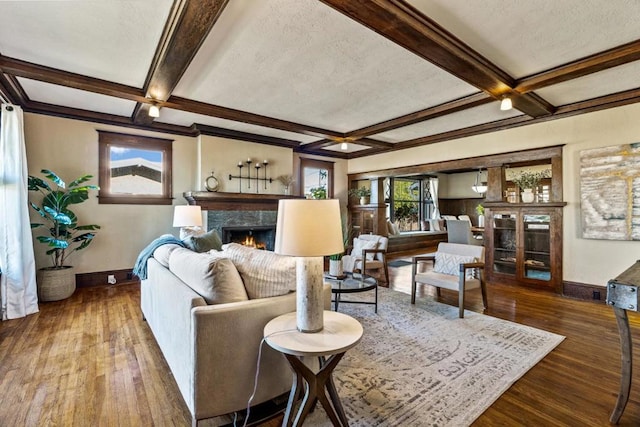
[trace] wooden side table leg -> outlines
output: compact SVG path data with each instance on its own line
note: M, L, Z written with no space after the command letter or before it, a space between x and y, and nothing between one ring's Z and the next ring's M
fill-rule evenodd
M340 401L332 379L332 373L335 368L345 353L338 353L322 361L321 368L316 375L317 379L317 396L334 426L348 426L348 422L343 408ZM330 399L327 398L328 391Z
M613 307L617 322L620 336L621 348L621 378L620 389L615 407L610 417L610 423L614 424L618 423L623 413L629 398L632 374L632 346L631 337L627 314L626 310L617 307Z

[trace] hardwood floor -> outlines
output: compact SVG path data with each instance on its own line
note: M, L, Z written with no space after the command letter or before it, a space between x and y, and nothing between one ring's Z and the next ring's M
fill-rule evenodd
M20 319L0 323L0 426L152 426L189 426L190 417L178 389L147 325L141 318L139 307L139 285L123 284L110 287L81 288L66 301L40 304L40 313ZM513 385L475 422L473 426L605 426L615 403L619 386L620 354L618 333L612 310L603 304L572 300L551 293L502 285L491 285L488 292L490 306L486 314L565 335L565 341ZM640 378L632 384L631 397L621 421L620 426L640 426ZM391 288L409 293L410 266L391 268ZM479 292L470 292L467 308L479 312L482 307ZM456 304L457 294L443 290L441 302ZM632 334L640 331L640 317L630 313ZM634 353L639 354L640 332L634 338ZM418 296L433 298L433 292L421 289ZM264 426L279 425L279 420L275 419Z

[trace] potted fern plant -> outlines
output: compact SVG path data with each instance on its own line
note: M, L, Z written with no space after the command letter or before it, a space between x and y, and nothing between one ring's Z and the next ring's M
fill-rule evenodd
M28 190L37 191L44 195L40 205L30 201L30 206L35 210L45 223L31 223L31 229L43 227L47 229L48 233L35 238L48 247L46 254L51 256L52 265L39 270L37 276L38 294L40 301L54 301L64 299L72 295L76 287L74 270L72 266L65 265L68 257L77 251L84 249L92 242L95 235L93 231L99 229L99 225L79 225L77 216L69 209L69 205L82 203L88 199L90 190L98 190L99 186L83 184L91 179L93 175L84 175L67 185L57 174L45 168L41 171L53 185L42 179L29 175L28 180Z

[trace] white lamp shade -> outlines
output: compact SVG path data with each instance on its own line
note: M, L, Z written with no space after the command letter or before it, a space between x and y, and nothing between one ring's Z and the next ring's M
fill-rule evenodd
M304 257L318 257L335 254L342 253L344 249L339 202L337 199L314 200L304 199L288 199L279 201L274 252L285 255Z
M173 227L189 227L196 226L201 227L202 225L201 207L188 205L189 206L175 206L174 211L173 223Z

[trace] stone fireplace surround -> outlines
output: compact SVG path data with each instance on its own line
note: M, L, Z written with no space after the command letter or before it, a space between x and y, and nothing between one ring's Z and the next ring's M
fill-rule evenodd
M183 194L189 205L198 205L207 212L207 230L216 229L224 244L237 240L244 230L245 234L265 240L266 249L273 250L274 246L278 203L280 199L301 198L296 196L265 194L224 193L212 192L187 192Z

